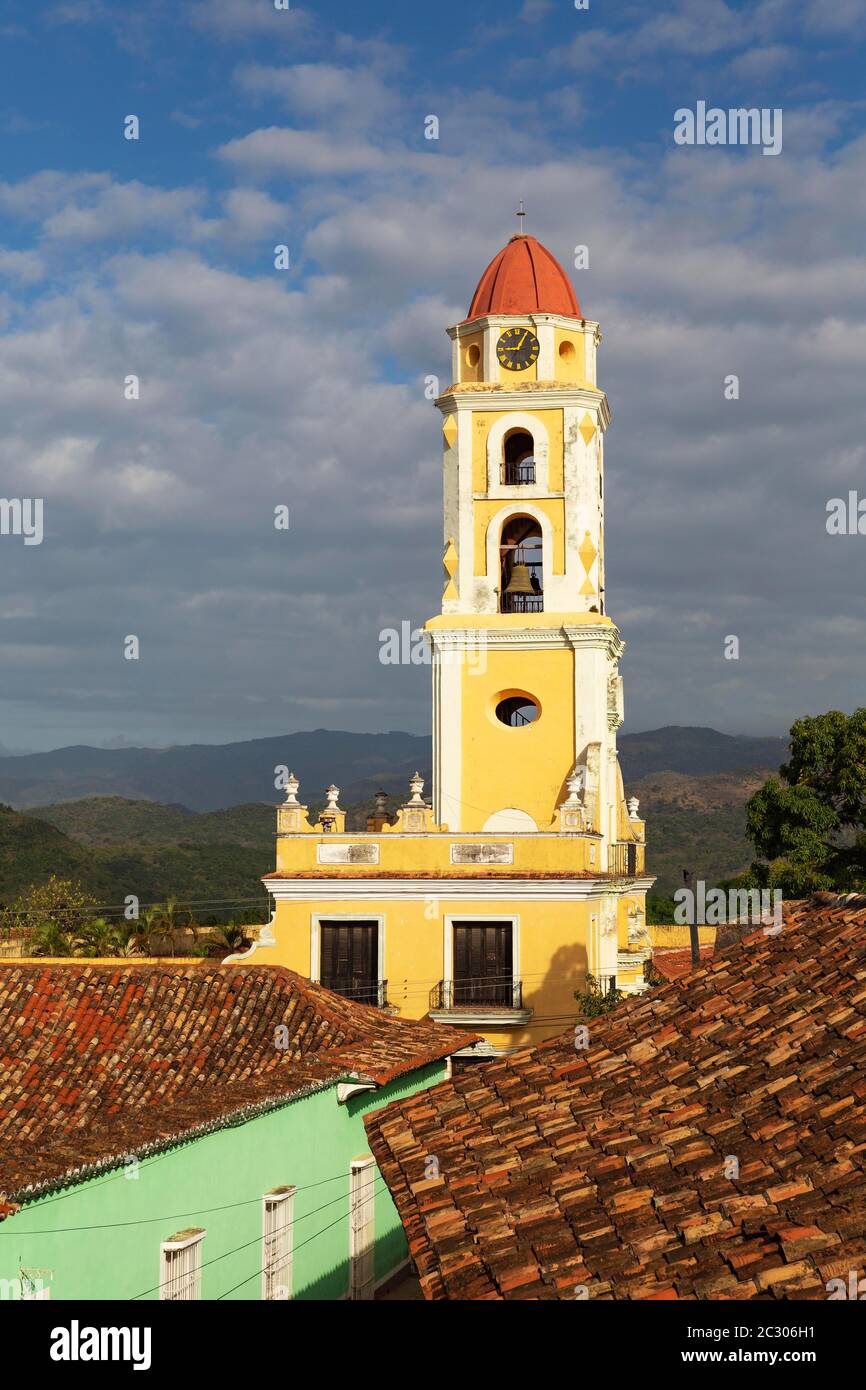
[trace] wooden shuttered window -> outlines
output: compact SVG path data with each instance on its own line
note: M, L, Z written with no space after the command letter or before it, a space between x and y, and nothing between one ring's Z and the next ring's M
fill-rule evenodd
M321 954L320 959L320 980L323 986L360 1003L376 1005L379 1001L378 925L374 922L324 921L320 923Z
M513 968L512 923L508 922L454 923L453 956L453 1001L455 1005L467 1004L511 1006L513 998Z

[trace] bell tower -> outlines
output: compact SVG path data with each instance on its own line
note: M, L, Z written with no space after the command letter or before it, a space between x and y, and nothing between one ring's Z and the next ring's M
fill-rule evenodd
M536 238L519 233L497 254L480 279L466 319L448 330L452 343L452 383L437 402L444 421L444 588L441 614L426 625L433 646L435 815L453 831L552 832L561 829L560 808L569 796L580 801L584 823L601 836L599 869L606 868L606 846L616 841L622 786L616 755L616 731L623 718L618 662L624 647L605 607L603 438L611 417L606 395L596 382L599 325L584 316L565 270Z

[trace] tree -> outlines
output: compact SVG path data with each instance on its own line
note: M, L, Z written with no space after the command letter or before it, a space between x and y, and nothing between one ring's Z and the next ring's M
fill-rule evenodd
M6 909L4 924L12 934L19 933L26 936L39 931L66 934L73 938L80 931L93 907L93 902L80 883L51 875L46 883L30 886Z
M613 1010L625 997L623 992L617 988L604 990L596 977L587 972L585 979L585 991L574 991L574 997L578 1004L579 1015L586 1018L591 1018L601 1016Z
M838 711L801 719L792 724L789 761L752 796L746 807L747 832L759 857L741 882L745 886L779 888L786 896L797 897L821 890L852 891L866 887L866 709L859 708L850 717Z
M131 935L129 922L112 922L100 917L87 921L79 932L75 941L75 954L91 958L125 956L128 952Z

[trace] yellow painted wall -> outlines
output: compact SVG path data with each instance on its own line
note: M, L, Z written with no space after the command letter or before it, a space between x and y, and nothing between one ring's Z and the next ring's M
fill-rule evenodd
M580 330L565 330L556 328L554 339L554 361L555 379L562 382L575 383L584 381L586 370L584 333ZM574 348L574 357L567 358L560 355L560 349L564 343L572 343Z
M547 431L549 446L549 487L552 492L562 492L564 473L563 424L563 413L561 409L525 410L521 412L530 415L541 423ZM504 416L515 412L489 411L473 412L472 461L473 493L487 493L487 445L490 429Z
M485 670L464 668L462 703L461 797L468 823L481 827L490 815L515 804L515 785L519 782L519 804L543 830L551 825L557 805L564 799L564 781L573 768L577 754L572 733L574 726L573 654L570 648L515 650L488 648ZM495 703L513 693L529 693L541 707L540 718L528 725L512 729L495 718Z
M484 576L487 571L486 551L487 533L492 518L507 507L512 508L514 516L525 514L521 507L520 499L505 501L499 499L487 501L475 501L474 509L475 574ZM564 574L565 558L565 533L564 498L539 499L532 497L531 506L547 515L553 529L553 573L559 575ZM497 534L496 542L497 548L501 539ZM545 555L545 566L549 556Z
M311 929L312 916L384 917L384 961L380 973L388 982L388 1001L403 1017L424 1018L430 1006L430 991L444 976L444 935L447 915L460 919L483 917L495 921L519 917L519 959L515 961L515 977L523 981L523 1005L535 1011L528 1027L488 1029L473 1023L466 1031L480 1033L497 1047L535 1045L545 1037L562 1033L576 1016L575 990L584 987L592 916L599 917L601 904L592 901L564 902L519 902L496 904L484 899L455 902L424 897L420 890L418 899L405 902L372 899L365 902L336 898L328 904L278 904L272 926L278 945L257 948L249 963L283 965L307 977L310 973Z
M338 879L344 877L355 879L377 872L470 876L477 872L477 865L456 865L451 863L451 846L456 843L478 843L479 830L455 833L401 834L384 829L380 832L360 832L326 836L328 845L370 843L378 846L378 863L370 866L329 864L324 866L317 861L317 846L323 842L323 834L312 832L277 836L276 845L277 872L301 874L313 871ZM599 834L563 835L552 830L549 834L518 836L502 832L484 834L484 842L503 842L513 847L513 863L507 865L485 864L485 875L494 877L515 872L597 872L599 867ZM505 734L515 732L500 724Z
M688 924L651 924L646 927L654 949L684 949L690 946L690 930ZM699 946L714 945L716 937L717 929L715 925L699 924L698 929Z
M484 380L484 336L483 331L460 339L459 347L460 357L460 382L479 382ZM478 360L473 366L470 361L472 348L478 348Z

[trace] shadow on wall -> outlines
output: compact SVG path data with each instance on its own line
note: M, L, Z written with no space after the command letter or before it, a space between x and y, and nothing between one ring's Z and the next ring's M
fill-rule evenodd
M339 1301L347 1297L349 1288L348 1232L348 1196L345 1222L347 1248L346 1259L334 1265L307 1283L302 1283L298 1277L299 1260L295 1261L295 1284L293 1290L293 1301ZM391 1275L403 1265L407 1256L407 1242L402 1226L397 1225L376 1239L374 1258L374 1277L377 1285Z
M525 1006L534 1009L533 1023L549 1022L552 1031L565 1031L571 1021L576 1020L578 1015L574 994L576 990L584 988L588 964L587 951L584 943L575 943L558 948L553 955L547 973L538 986L534 980L524 981L523 997ZM540 1028L534 1031L540 1034L544 1031Z

